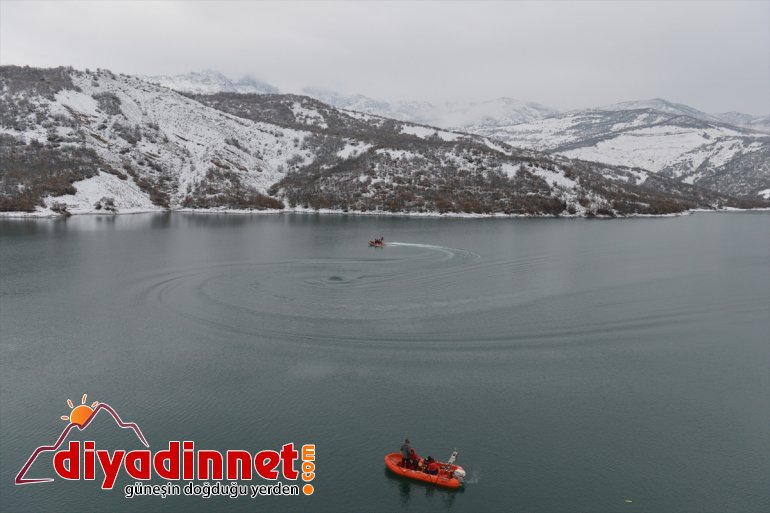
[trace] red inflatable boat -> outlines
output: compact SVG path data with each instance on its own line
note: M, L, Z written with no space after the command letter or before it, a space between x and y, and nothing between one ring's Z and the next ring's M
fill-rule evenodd
M368 242L370 247L384 247L386 243L373 240L369 240Z
M463 468L452 463L448 463L438 462L440 466L440 472L436 475L431 475L421 471L409 469L402 466L402 458L400 452L396 452L385 455L385 464L390 471L401 476L452 489L458 489L463 485L463 481L465 477L465 472ZM450 457L450 462L454 459Z

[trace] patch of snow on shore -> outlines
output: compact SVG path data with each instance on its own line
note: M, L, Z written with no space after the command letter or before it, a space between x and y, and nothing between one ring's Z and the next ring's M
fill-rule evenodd
M78 191L74 194L53 197L49 196L44 199L45 204L49 207L54 203L65 203L71 213L83 213L100 212L93 206L104 197L113 198L118 212L158 211L162 209L151 202L147 194L141 191L132 180L122 180L116 176L111 174L101 172L97 175L84 180L74 182L73 186Z

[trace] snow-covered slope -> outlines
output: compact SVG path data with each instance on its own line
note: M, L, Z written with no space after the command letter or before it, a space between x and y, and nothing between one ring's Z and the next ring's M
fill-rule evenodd
M721 140L738 138L742 135L730 129L710 128L697 129L669 124L661 124L650 126L643 126L629 130L618 131L614 137L607 137L590 146L582 146L571 149L565 148L561 153L570 156L587 160L599 161L632 167L644 168L657 173L683 154L705 145L718 151L722 150L725 146L715 147L710 143L715 139ZM725 154L722 158L729 158Z
M252 77L246 76L237 81L233 81L218 71L212 70L206 70L199 72L192 72L187 74L168 76L149 76L139 77L144 80L167 87L176 91L199 94L211 94L219 92L233 92L245 94L276 94L280 91L272 85L259 81Z
M692 183L698 183L731 194L752 197L769 186L767 174L767 139L761 131L767 127L767 117L731 113L712 115L682 104L671 102L660 98L619 103L596 108L559 114L556 110L534 103L505 98L482 102L432 104L425 102L384 102L361 95L343 95L325 89L305 89L305 94L341 108L413 122L459 130L498 139L510 145L557 153L570 157L616 165L643 168ZM750 127L750 132L739 127ZM757 165L746 166L747 161ZM719 179L712 179L718 173Z
M685 106L659 100L641 102L629 102L604 108L570 112L557 116L526 123L502 127L472 127L468 131L503 141L513 146L529 148L602 163L640 168L713 188L722 192L749 197L770 186L770 174L766 173L769 137L759 132L744 129L717 121L709 121L710 116ZM759 167L748 172L738 161L756 161ZM708 178L718 172L722 178L718 182ZM684 112L700 116L696 118Z

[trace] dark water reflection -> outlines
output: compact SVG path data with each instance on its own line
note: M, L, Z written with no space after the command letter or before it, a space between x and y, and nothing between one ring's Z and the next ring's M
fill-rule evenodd
M546 512L687 511L753 512L770 510L770 217L766 214L705 214L678 218L599 221L550 219L482 220L296 215L198 215L178 214L73 217L67 220L0 220L0 494L3 511L308 511L542 511ZM154 450L171 440L195 439L197 446L221 450L274 448L287 441L318 444L318 476L313 497L244 499L123 498L120 489L103 493L92 483L60 482L16 488L12 480L31 449L58 436L67 400L86 393L139 423ZM407 435L421 454L444 458L457 446L469 480L463 492L451 492L404 480L384 472L383 455L394 450ZM87 436L108 448L136 448L136 440L98 418ZM365 241L380 234L393 244L383 249L368 248Z

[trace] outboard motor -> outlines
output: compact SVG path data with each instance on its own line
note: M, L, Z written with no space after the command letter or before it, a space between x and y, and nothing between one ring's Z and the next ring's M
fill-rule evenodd
M451 475L455 478L462 483L467 475L462 467L458 466L452 473ZM458 451L455 449L448 460L448 465L454 465L458 455Z

